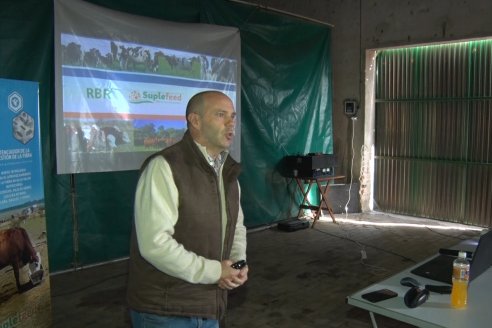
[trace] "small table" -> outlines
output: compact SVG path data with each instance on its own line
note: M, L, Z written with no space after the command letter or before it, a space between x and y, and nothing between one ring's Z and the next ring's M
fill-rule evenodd
M328 200L328 196L330 183L333 180L345 178L345 176L340 175L338 176L327 176L308 178L299 177L295 177L298 186L303 196L303 199L299 206L299 209L297 217L299 219L301 215L303 209L309 209L315 212L312 225L313 228L315 224L319 218L322 213L323 208L328 211L334 223L336 222L331 206ZM319 204L315 205L311 204L308 198L309 193L314 183L317 185L319 191L321 196ZM308 185L307 189L303 188L306 183Z
M471 282L468 289L468 302L467 309L459 310L450 307L450 295L444 294L431 293L428 301L416 308L409 308L405 306L403 298L409 288L401 285L400 280L404 277L411 277L415 279L421 284L442 285L441 283L411 274L412 270L428 260L427 259L382 281L371 285L345 298L348 304L369 311L369 315L374 328L378 327L374 314L381 315L422 328L461 328L465 327L482 328L489 328L492 321L492 311L490 311L490 295L492 295L492 267ZM398 297L374 303L362 298L362 294L384 288L398 292ZM466 240L457 245L456 249L473 251L476 246L476 240Z

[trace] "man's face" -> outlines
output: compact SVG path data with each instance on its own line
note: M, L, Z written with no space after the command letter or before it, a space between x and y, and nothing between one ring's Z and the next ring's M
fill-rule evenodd
M208 96L205 100L203 112L199 117L199 125L200 135L197 141L201 144L206 147L209 154L214 156L227 149L231 146L235 133L236 115L232 101L227 97L223 95L214 94Z

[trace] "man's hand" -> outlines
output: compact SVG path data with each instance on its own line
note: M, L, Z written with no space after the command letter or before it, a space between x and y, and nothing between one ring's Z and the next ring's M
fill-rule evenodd
M233 262L229 260L225 260L221 262L222 272L221 277L218 283L218 286L223 289L231 290L238 287L242 285L247 281L248 277L248 265L239 270L232 268L231 266Z

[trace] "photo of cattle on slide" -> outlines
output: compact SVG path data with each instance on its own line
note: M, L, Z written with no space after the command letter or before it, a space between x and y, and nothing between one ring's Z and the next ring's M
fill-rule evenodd
M88 152L110 152L115 151L122 145L130 144L131 140L128 133L117 126L100 126L94 123L90 125L89 124L81 125L80 122L67 122L65 125L65 130L67 139L68 149L71 152L77 153Z
M44 272L41 265L41 259L39 254L35 249L25 229L18 227L0 230L0 270L11 265L14 272L18 293L22 293L41 283ZM29 281L22 283L21 276L21 269L27 265L29 268ZM6 270L3 274L11 274L10 270Z
M236 83L237 62L231 59L177 51L173 50L114 41L72 36L68 34L62 34L62 48L61 52L63 66L74 66L106 70L133 72L182 77L210 81L229 83Z

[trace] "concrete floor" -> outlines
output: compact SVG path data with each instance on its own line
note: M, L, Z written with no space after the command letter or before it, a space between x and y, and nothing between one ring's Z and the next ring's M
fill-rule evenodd
M476 228L431 220L377 213L363 214L335 215L339 224L335 224L328 218L323 218L312 228L291 232L279 231L276 226L248 231L248 259L250 270L249 282L230 294L226 328L258 328L349 327L356 328L371 327L370 317L367 312L346 304L345 298L358 290L398 272L434 254L442 247L450 247L461 240L475 237L480 234L479 230L463 230L463 228ZM124 260L80 270L51 276L53 327L131 327L124 297L127 273L127 261ZM412 326L376 315L379 326L403 328ZM367 260L360 260L363 248L367 255Z

